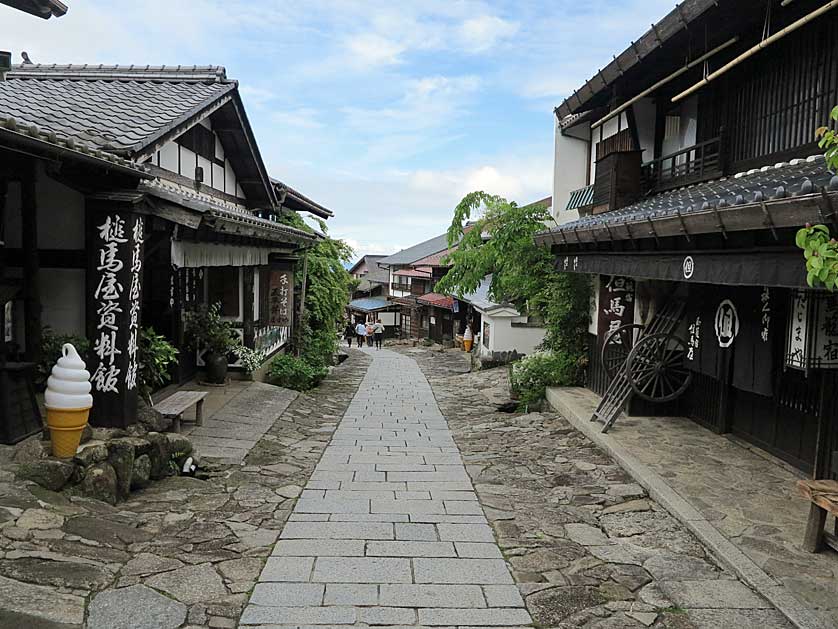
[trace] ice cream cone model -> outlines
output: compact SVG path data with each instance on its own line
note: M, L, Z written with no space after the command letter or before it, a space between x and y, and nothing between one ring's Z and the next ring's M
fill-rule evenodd
M54 366L48 379L45 394L45 404L47 411L47 423L50 431L53 455L59 458L70 458L75 455L92 406L90 376L85 364L72 344L65 344L62 348L62 355Z
M470 326L467 326L464 333L463 338L463 349L467 352L471 352L473 344L473 333Z

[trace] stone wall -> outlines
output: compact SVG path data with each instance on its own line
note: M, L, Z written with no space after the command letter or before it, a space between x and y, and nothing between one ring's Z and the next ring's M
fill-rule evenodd
M178 474L188 456L196 457L191 443L184 435L164 431L172 424L152 411L143 416L144 422L129 426L126 430L109 428L86 428L81 445L73 459L58 459L51 456L51 443L35 436L17 445L13 460L17 465L16 476L22 480L31 480L49 490L94 498L113 505L129 496L132 490L144 488L153 481Z

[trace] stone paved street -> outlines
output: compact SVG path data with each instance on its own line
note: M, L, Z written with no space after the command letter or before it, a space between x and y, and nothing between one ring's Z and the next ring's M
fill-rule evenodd
M649 626L659 629L788 629L791 625L778 611L715 562L699 542L661 507L614 462L560 416L549 412L527 414L498 412L497 405L508 401L507 371L503 368L470 373L462 352L398 348L417 360L428 378L462 455L484 510L535 623L540 627L615 629L638 629Z
M233 382L229 392L245 417L265 415L267 408L274 407L270 430L259 439L241 465L212 464L207 480L175 476L157 482L114 507L96 500L48 491L33 483L15 480L13 455L24 456L29 450L0 446L0 628L39 629L190 629L235 627L247 599L290 511L363 377L368 359L360 353L336 369L317 390L297 396L284 412L289 391L259 386L259 395L240 397L248 387Z
M437 405L431 388L414 360L390 351L364 350L374 359L359 389L295 507L263 571L241 620L241 626L292 627L315 625L474 627L530 626L530 617L485 517L446 422Z

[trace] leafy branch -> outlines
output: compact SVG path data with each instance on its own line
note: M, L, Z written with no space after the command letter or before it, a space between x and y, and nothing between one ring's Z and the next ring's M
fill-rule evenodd
M797 232L795 241L797 246L803 250L806 262L807 282L810 287L822 284L828 291L833 291L838 283L838 241L831 237L829 229L823 225L813 225L808 224Z
M825 150L824 156L825 156L828 168L834 172L838 171L838 131L830 126L824 126L817 129L816 135L819 139L819 147ZM838 105L830 112L830 119L834 122L838 121Z

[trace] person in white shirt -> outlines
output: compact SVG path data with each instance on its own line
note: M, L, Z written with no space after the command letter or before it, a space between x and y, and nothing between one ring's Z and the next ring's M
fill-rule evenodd
M363 348L367 334L367 329L365 323L360 322L356 325L355 330L358 340L358 347Z
M383 338L385 330L385 328L381 320L379 318L373 326L373 330L375 343L375 347L380 350L382 347Z

